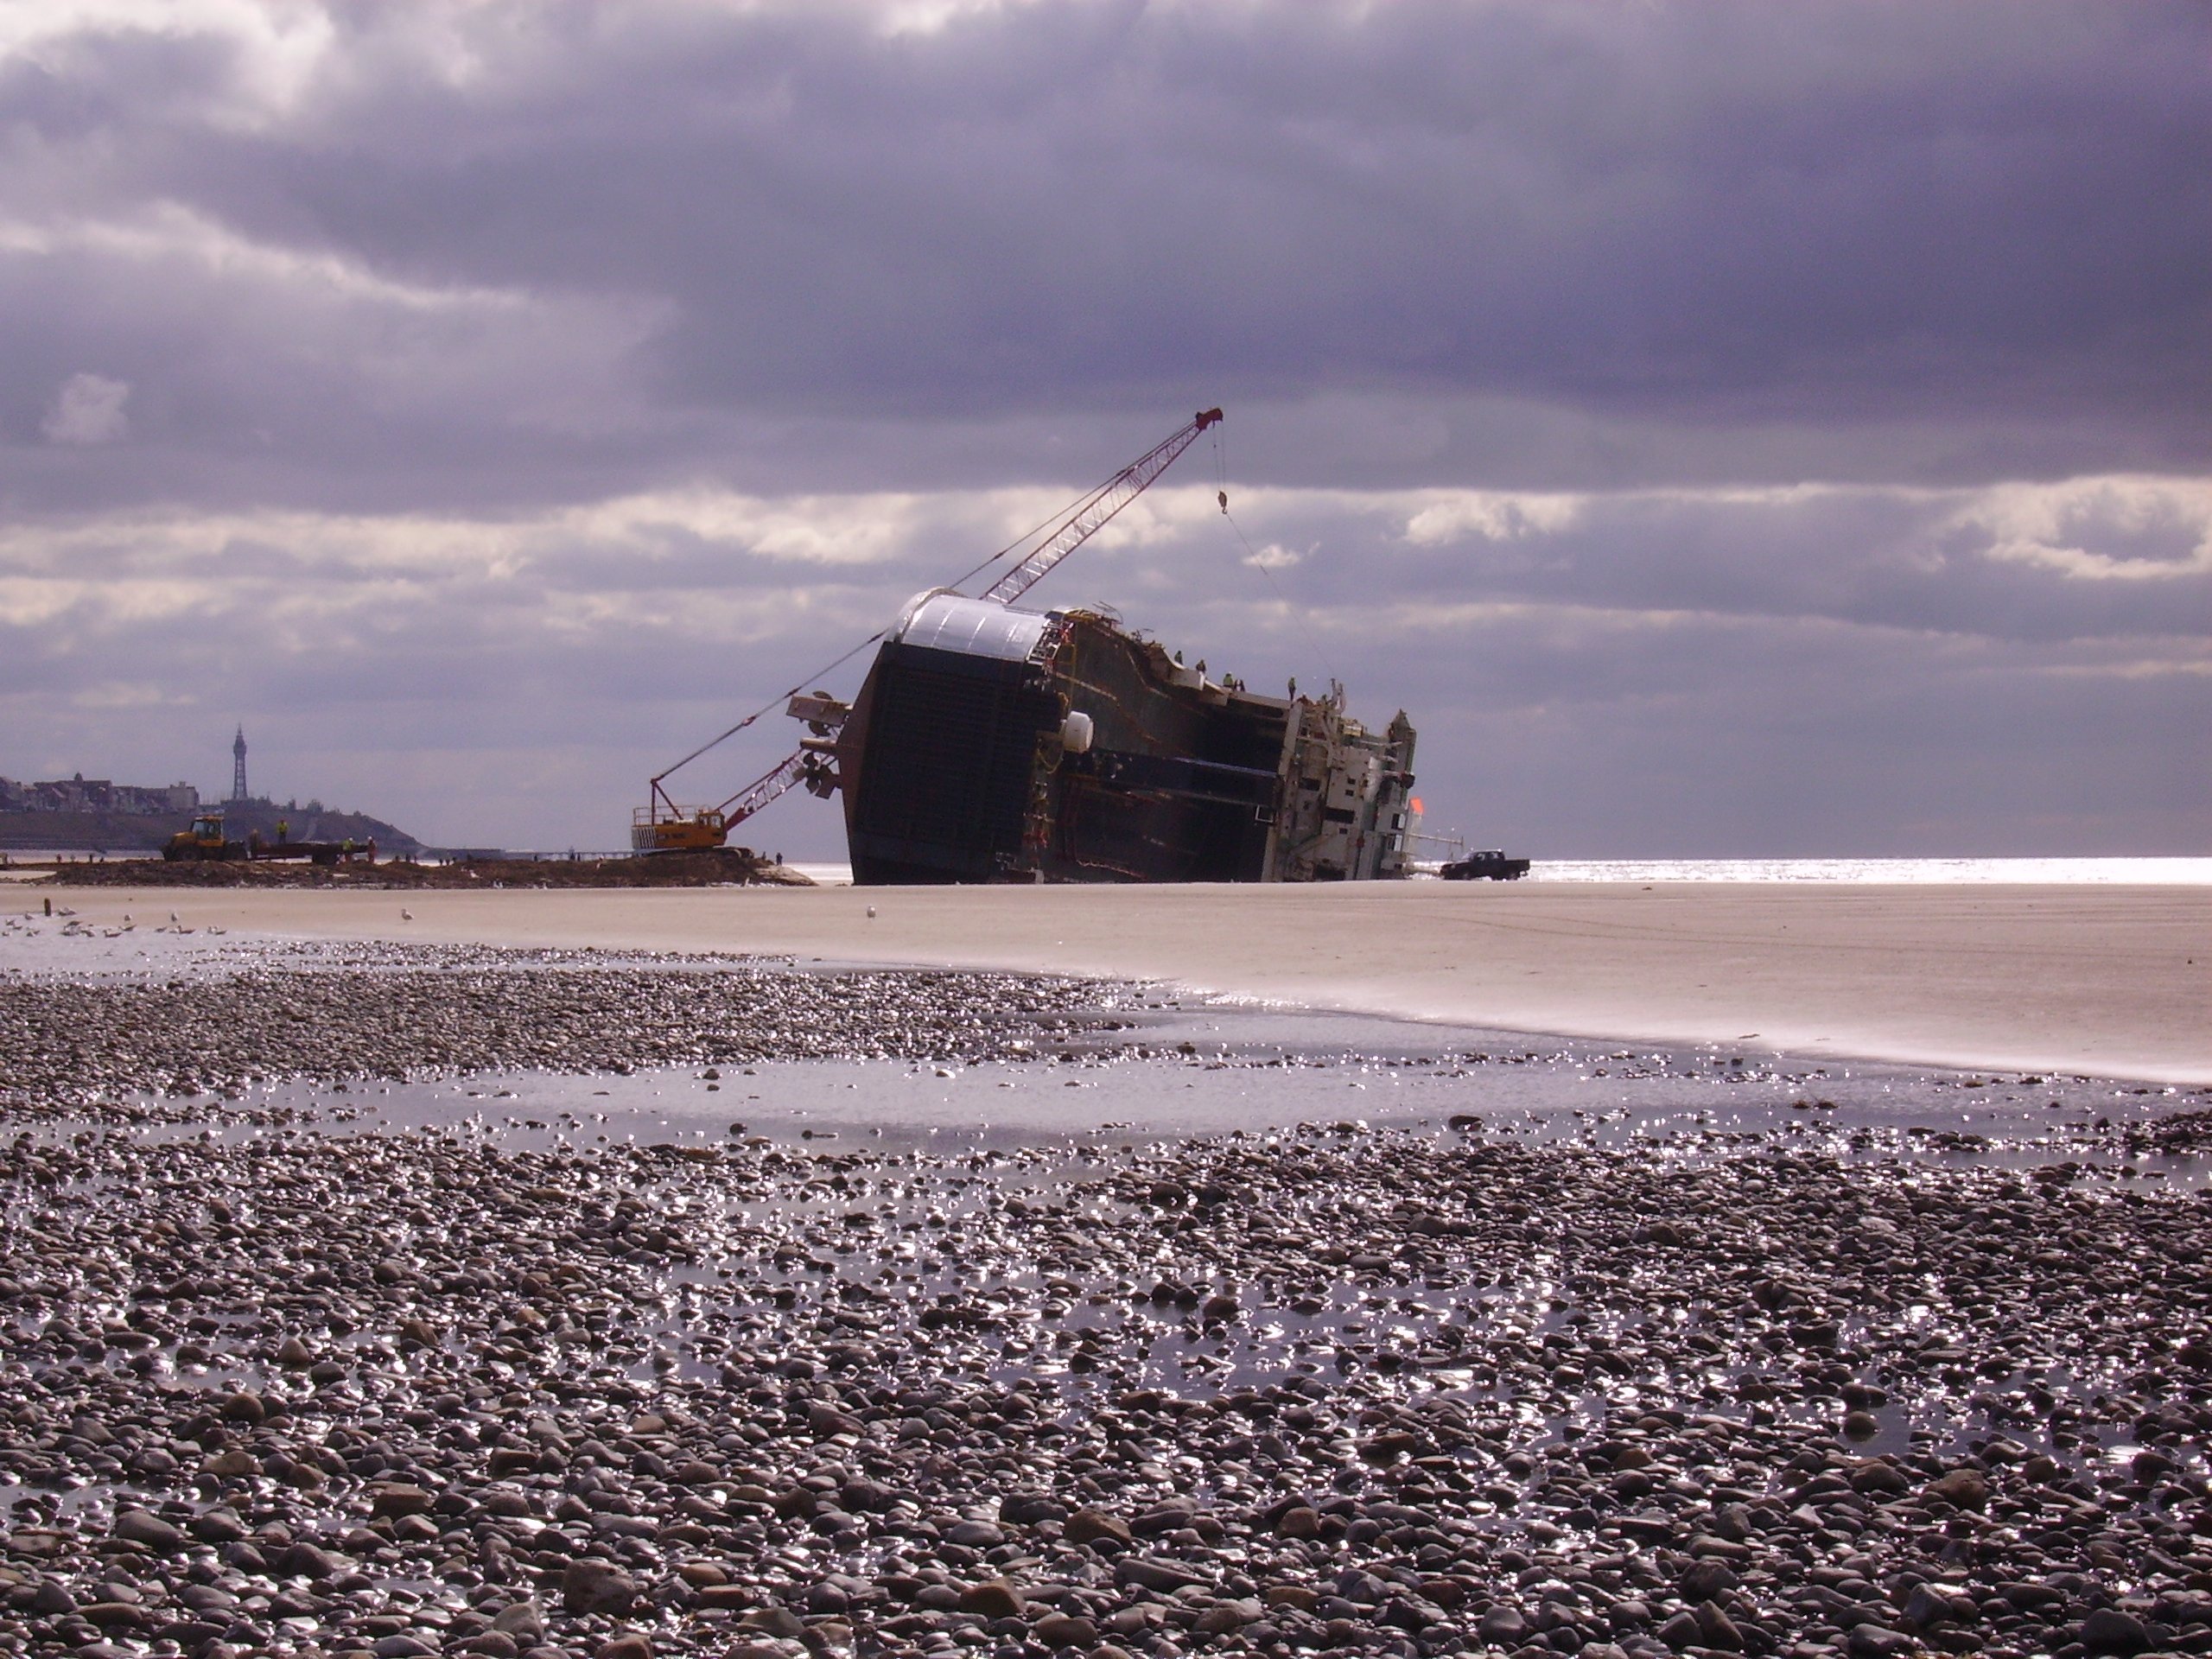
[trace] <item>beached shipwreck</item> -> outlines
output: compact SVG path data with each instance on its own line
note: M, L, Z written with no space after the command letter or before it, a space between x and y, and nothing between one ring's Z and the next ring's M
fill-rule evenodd
M1414 731L1402 710L1378 734L1348 715L1340 686L1322 696L1259 696L1227 675L1216 681L1098 608L1033 611L1011 603L1131 499L1221 413L1211 410L1108 481L978 598L941 588L915 596L881 636L864 682L849 702L821 691L796 691L778 702L808 728L798 751L716 808L677 807L658 776L633 822L633 846L641 853L719 845L734 826L792 787L842 797L854 880L863 885L1060 881L1300 881L1377 879L1404 874L1411 828Z
M1027 880L1244 881L1369 879L1402 873L1415 734L1402 712L1380 736L1345 715L1341 695L1274 698L1208 677L1095 611L1033 612L938 590L912 601L880 646L862 688L849 707L815 701L795 710L820 728L812 739L842 792L854 879L864 884Z

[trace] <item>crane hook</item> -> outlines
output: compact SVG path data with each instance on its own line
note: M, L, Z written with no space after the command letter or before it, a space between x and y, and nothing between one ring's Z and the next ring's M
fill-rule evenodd
M1229 510L1228 498L1225 489L1217 492L1217 498L1219 502L1221 512L1225 516Z

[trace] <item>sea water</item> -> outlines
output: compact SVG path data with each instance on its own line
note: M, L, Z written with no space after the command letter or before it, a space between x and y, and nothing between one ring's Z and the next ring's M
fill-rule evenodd
M1760 858L1717 859L1535 860L1527 879L1534 881L1902 884L2121 884L2212 886L2212 856L2110 856L2101 857ZM823 886L849 886L852 879L849 863L802 862L792 867ZM1433 875L1439 865L1433 860L1416 864L1415 875Z
M2165 856L2111 856L2107 857L1871 858L1683 860L1537 860L1528 880L1572 881L1796 882L1925 885L2003 883L2050 885L2099 884L2212 885L2212 857Z

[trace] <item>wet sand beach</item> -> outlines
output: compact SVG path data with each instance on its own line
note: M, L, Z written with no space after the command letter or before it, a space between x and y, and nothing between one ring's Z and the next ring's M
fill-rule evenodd
M1116 950L1132 907L1006 902L952 949L921 949L957 894L461 895L450 908L385 894L253 912L133 893L128 931L104 895L70 894L73 917L0 923L0 1651L108 1655L698 1656L1346 1654L2005 1656L2212 1651L2210 1091L1982 1065L1972 1073L1724 1046L1535 1039L1508 1031L1230 1007L1153 982L856 963ZM1241 957L1247 996L1382 963L1397 999L1515 919L1524 961L1574 963L1638 901L1583 911L1458 899L1394 956L1373 908L1299 906L1231 940L1182 893L1183 980ZM1923 914L1926 950L2082 968L2187 935L2153 914L2026 918L2005 908ZM1646 913L1621 950L1702 968L1738 995L1813 912L1738 907L1736 957L1685 912ZM741 924L768 950L766 960L699 948ZM1833 912L1808 960L1848 943ZM386 944L403 925L460 942Z
M1156 979L1235 996L1504 1029L1681 1043L1748 1044L1763 1052L2080 1071L2180 1083L2212 1081L2212 887L1526 884L1419 882L1347 886L429 893L81 892L68 899L92 922L179 912L189 922L297 937L640 950L737 950L890 964L928 964Z

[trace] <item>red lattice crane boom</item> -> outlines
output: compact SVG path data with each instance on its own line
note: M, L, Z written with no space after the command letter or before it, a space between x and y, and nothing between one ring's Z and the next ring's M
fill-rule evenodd
M687 809L677 806L664 788L666 778L801 693L797 688L756 711L650 779L648 805L634 812L632 838L634 852L705 850L723 845L729 830L800 784L825 797L837 784L827 757L817 748L802 747L716 806ZM1022 595L1143 493L1200 435L1224 418L1218 407L1197 413L1190 422L1071 505L1020 560L983 594L984 600L1006 605ZM960 579L964 582L996 564L1010 550L1003 550ZM880 632L838 659L838 664L884 637Z
M1144 491L1203 432L1223 419L1223 411L1217 408L1198 413L1191 423L1122 470L1079 502L1065 517L1061 523L1012 569L985 592L984 600L1009 604L1047 574Z

